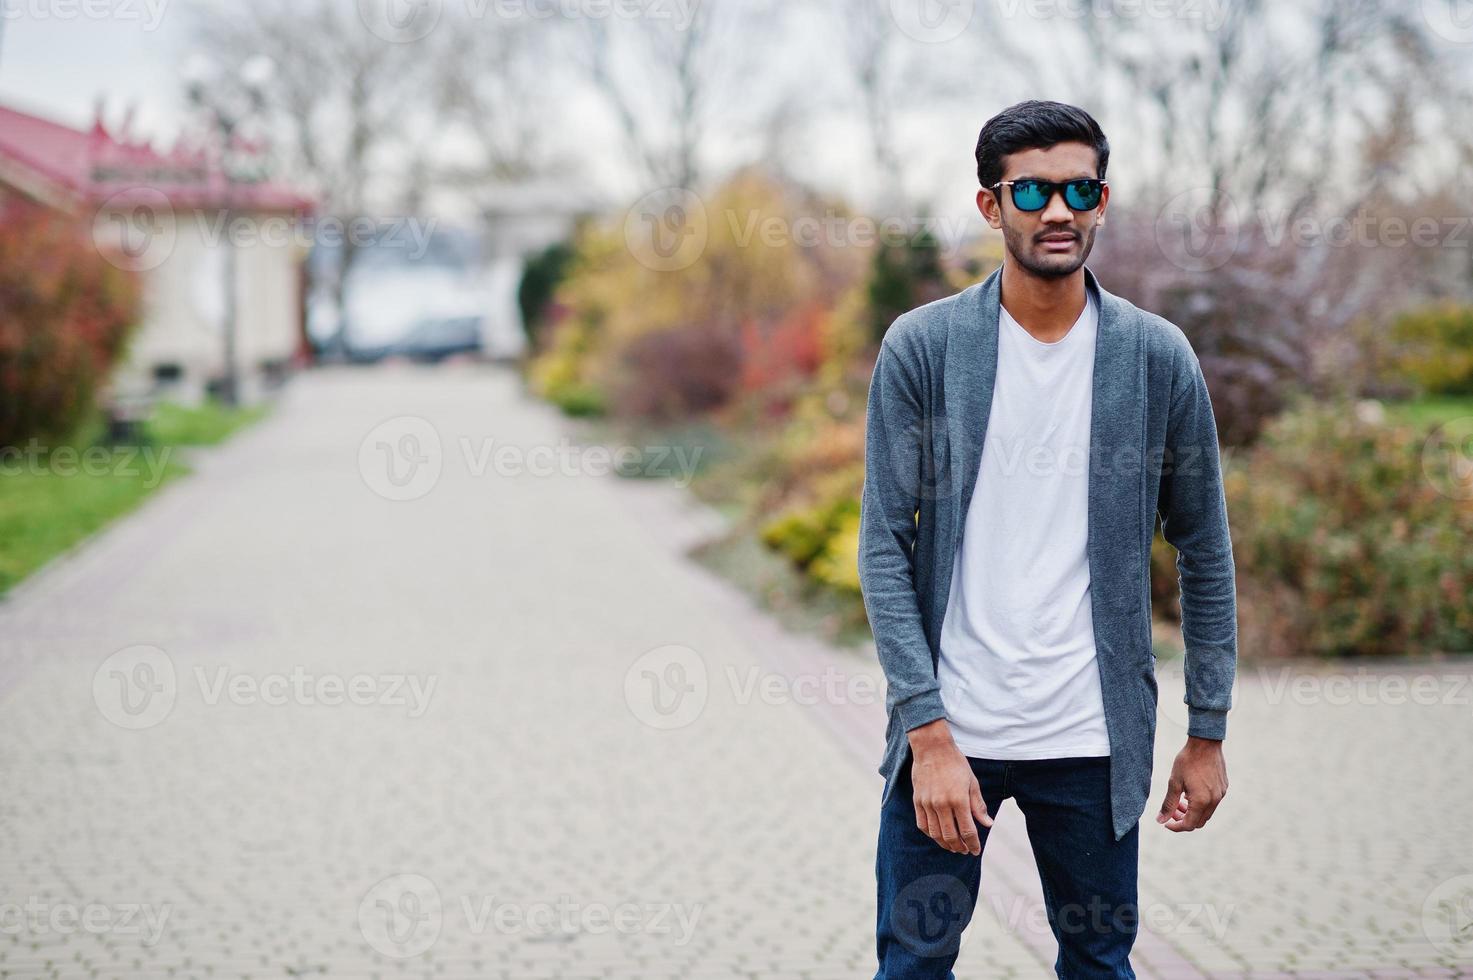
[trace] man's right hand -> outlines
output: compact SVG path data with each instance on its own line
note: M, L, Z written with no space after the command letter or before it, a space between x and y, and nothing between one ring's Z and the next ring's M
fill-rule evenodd
M911 779L918 827L944 848L953 852L981 855L981 843L976 824L989 829L993 823L968 760L955 744L946 721L943 717L908 732L913 757Z

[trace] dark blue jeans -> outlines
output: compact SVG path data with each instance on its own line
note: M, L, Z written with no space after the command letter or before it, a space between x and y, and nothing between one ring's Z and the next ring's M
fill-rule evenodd
M1137 882L1139 825L1117 842L1111 828L1108 756L1024 761L969 760L990 813L996 818L1002 801L1012 796L1022 813L1042 884L1047 918L1059 948L1054 970L1059 978L1134 978L1128 957L1138 929ZM893 777L900 780L881 813L876 869L878 891L877 950L879 967L875 980L952 980L962 932L970 921L978 899L981 857L947 851L916 826L909 760ZM984 851L989 831L977 826Z

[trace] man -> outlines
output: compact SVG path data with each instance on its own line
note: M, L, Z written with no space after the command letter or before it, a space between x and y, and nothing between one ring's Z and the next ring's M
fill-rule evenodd
M889 716L877 861L879 978L949 978L980 889L980 855L1001 802L1011 796L1023 814L1042 884L1061 977L1134 977L1128 958L1137 930L1138 823L1150 791L1157 695L1150 631L1150 545L1158 513L1164 537L1178 550L1189 727L1155 820L1173 832L1204 827L1227 791L1222 745L1237 654L1235 584L1214 415L1197 358L1180 328L1105 291L1085 264L1108 206L1108 142L1096 121L1079 107L1030 100L988 120L977 141L978 208L1007 246L1002 268L979 284L899 316L884 337L870 387L859 567L864 599L888 683Z

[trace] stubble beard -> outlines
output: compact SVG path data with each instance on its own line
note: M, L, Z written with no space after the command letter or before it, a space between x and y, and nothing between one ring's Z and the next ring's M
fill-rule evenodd
M1025 271L1038 278L1047 280L1060 279L1071 275L1084 265L1094 245L1096 228L1092 227L1081 234L1082 245L1078 252L1070 256L1044 255L1042 262L1035 258L1032 246L1033 236L1022 233L1004 223L1003 227L1005 241L1009 254Z

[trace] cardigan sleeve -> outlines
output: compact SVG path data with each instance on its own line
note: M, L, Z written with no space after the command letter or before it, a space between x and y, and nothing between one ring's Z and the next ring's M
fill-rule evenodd
M1158 507L1163 536L1177 551L1184 650L1188 735L1223 740L1237 660L1237 627L1235 574L1215 420L1205 380L1195 353L1185 344L1179 354L1167 429Z
M869 390L866 421L865 468L861 505L858 565L863 600L876 643L877 655L888 682L887 703L907 731L946 716L915 589L915 547L920 493L925 477L925 425L919 388L888 341L881 344Z

